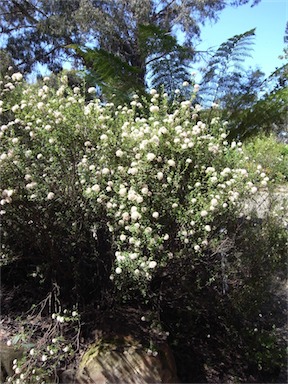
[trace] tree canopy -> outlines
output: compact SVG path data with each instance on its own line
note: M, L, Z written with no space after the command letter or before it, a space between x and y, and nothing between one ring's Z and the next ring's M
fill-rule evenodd
M194 58L194 43L200 35L201 26L208 20L216 20L220 11L228 5L238 6L250 2L253 6L261 0L199 0L195 1L173 0L69 0L13 0L1 2L0 8L0 20L2 40L2 48L12 57L13 61L22 72L31 72L37 64L47 65L51 71L56 72L61 70L65 61L70 60L84 64L91 68L91 63L81 50L70 49L74 45L96 50L107 55L113 55L122 63L122 67L136 68L136 80L144 86L148 71L159 71L159 63L163 65L164 71L171 70L168 64L170 57L176 58L176 63L181 66L183 60L187 58L179 48L177 41L177 32L181 31L184 40L183 46L189 54L190 59Z

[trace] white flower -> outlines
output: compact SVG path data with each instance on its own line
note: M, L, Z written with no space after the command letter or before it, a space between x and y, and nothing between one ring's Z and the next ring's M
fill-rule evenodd
M130 189L128 193L128 200L131 201L136 201L137 199L137 193L132 189Z
M200 126L195 125L192 129L192 134L194 135L198 135L201 131L199 127Z
M43 362L45 362L47 359L47 355L42 355L41 360Z
M105 175L110 173L110 170L107 168L103 168L102 170L102 174Z
M116 156L118 157L122 157L124 153L123 151L119 149L119 150L116 151Z
M212 176L210 179L211 183L216 183L217 181L217 176Z
M47 195L47 199L50 200L52 200L55 196L56 195L52 192L49 192Z
M156 267L157 263L156 261L150 261L148 265L148 268L153 269Z
M117 274L121 274L122 273L122 269L119 267L118 266L115 270L116 275Z
M15 105L11 108L12 112L15 112L19 109L19 105L15 104L17 105Z
M127 237L125 234L121 234L119 238L120 238L121 241L125 241Z
M251 193L254 194L257 192L257 187L255 186L254 185L251 189Z
M155 212L152 213L152 217L156 219L160 218L159 217L159 213L155 211Z
M2 153L0 157L1 160L5 160L7 158L7 154L6 153Z
M199 245L195 245L194 248L195 251L199 251L200 250L200 246Z
M89 94L92 94L96 92L96 91L95 87L89 87L87 91Z
M167 164L171 167L175 167L176 164L174 160L173 159L169 159L167 162Z
M158 134L161 135L162 134L166 134L168 132L167 128L163 126L164 127L162 127L158 130Z
M18 366L15 370L15 374L17 375L21 373L21 370Z
M202 210L200 213L201 216L204 217L208 215L208 212L206 210Z
M35 351L33 348L32 348L29 353L30 355L34 355Z
M221 173L222 176L224 176L232 171L231 170L230 168L224 168L222 172Z
M135 243L135 239L132 237L130 237L129 240L129 244L134 244Z
M13 81L21 81L23 77L22 74L18 72L18 73L11 74L13 75L11 77Z
M148 153L147 156L146 155L148 161L153 161L155 159L156 155L153 153Z
M43 110L44 104L43 102L39 102L37 105L37 108L41 110L42 108Z
M152 95L152 96L156 94L157 94L157 90L155 89L151 89L150 91L150 95Z
M211 230L211 226L209 225L207 225L204 227L207 232L210 232Z
M189 86L189 82L188 81L184 81L182 84L183 87L188 87Z
M73 311L72 314L73 317L76 317L78 315L77 311Z
M150 112L152 113L156 113L159 112L159 107L154 105L153 104L150 108Z
M12 90L16 87L10 82L6 84L5 87L6 88L10 88L8 89Z
M157 178L159 181L163 179L164 176L162 172L158 172L157 174Z
M124 221L128 221L130 217L129 213L128 212L124 212L122 215L122 217Z
M217 206L218 204L218 200L215 198L213 198L210 203L212 207L213 206Z
M144 187L141 189L141 193L144 195L147 195L149 192L148 187Z
M94 192L98 193L100 190L100 186L98 184L94 184L91 188L93 192Z
M129 168L127 172L129 174L134 175L138 173L138 168L134 167L130 168Z
M2 193L2 196L5 197L11 197L13 195L14 191L13 189L8 189L10 190L4 189Z
M69 351L69 347L67 346L66 345L63 349L63 352L66 353Z
M123 197L123 195L124 197L127 192L127 189L125 187L121 187L119 191L119 195Z
M131 219L136 221L137 220L140 218L141 218L141 214L139 214L137 210L133 210L135 211L131 212Z
M138 254L136 253L131 253L129 256L131 260L135 260L138 256Z

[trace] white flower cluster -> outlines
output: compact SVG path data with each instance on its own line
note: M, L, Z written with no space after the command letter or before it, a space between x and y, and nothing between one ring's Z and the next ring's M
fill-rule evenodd
M0 202L1 205L3 205L12 203L12 196L14 192L14 190L12 189L4 189L2 192L2 198Z

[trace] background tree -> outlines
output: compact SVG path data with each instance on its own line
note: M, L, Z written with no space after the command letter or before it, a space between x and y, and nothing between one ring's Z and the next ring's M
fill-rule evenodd
M2 40L2 45L12 57L22 71L30 73L38 63L47 65L49 69L55 72L60 71L65 61L72 60L74 64L80 62L91 68L91 61L78 50L66 49L73 44L83 47L91 47L101 53L105 52L108 65L114 65L116 58L121 66L138 69L133 74L139 84L145 85L149 70L159 70L159 64L165 73L173 47L177 57L177 50L175 44L163 50L163 42L167 43L168 36L176 38L177 31L181 31L184 39L183 47L190 52L190 59L194 59L194 43L200 35L200 29L207 19L216 20L218 15L228 4L236 6L249 3L249 0L232 0L228 2L223 0L199 0L195 1L173 0L163 0L159 2L154 0L50 0L13 0L2 2L0 6L0 17ZM147 44L148 49L143 51L143 30L142 26L153 26L154 31L148 30L149 38L144 39ZM261 0L251 0L253 6ZM111 60L111 54L115 56L114 64ZM182 56L178 55L177 62Z

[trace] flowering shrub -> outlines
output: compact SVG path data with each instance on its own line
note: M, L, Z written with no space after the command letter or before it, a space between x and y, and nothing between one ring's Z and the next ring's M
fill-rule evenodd
M50 319L47 320L44 335L41 322L33 321L29 325L27 322L22 325L25 332L21 335L17 335L11 340L7 340L7 345L16 347L26 345L25 352L20 359L14 359L12 367L14 375L8 378L6 382L18 384L41 382L42 383L57 381L57 372L63 362L67 364L73 357L79 344L79 316L76 310L70 311L65 309L62 313L53 313ZM39 339L39 333L43 335Z
M49 312L48 330L25 359L14 363L15 381L47 380L46 374L58 369L77 349L78 327L74 328L72 340L68 341L70 329L63 334L63 326L79 323L78 313L61 311L60 302L82 309L84 304L107 302L138 302L143 298L156 319L169 329L174 347L180 346L180 360L189 355L191 348L190 340L200 332L206 340L225 333L224 346L233 334L253 354L260 342L264 352L257 361L271 361L270 352L278 349L277 343L267 350L261 338L257 342L254 323L267 300L267 290L275 270L285 270L287 231L278 228L279 221L276 215L256 222L246 203L260 188L269 186L269 170L253 161L251 151L243 152L241 142L228 142L225 122L216 117L208 124L200 120L201 106L193 104L195 94L188 100L182 100L177 90L175 100L152 89L150 101L141 100L135 94L129 106L117 106L112 103L103 104L95 96L95 88L88 88L88 98L80 87L70 88L65 76L55 80L47 78L36 84L26 84L18 72L0 81L1 197L2 246L1 250L2 282L19 287L27 305L33 304L58 286L57 298L51 299L44 309ZM17 293L9 308L17 306ZM153 312L155 307L161 313L162 318ZM52 312L53 300L59 304ZM189 353L182 354L185 343Z
M215 117L209 126L198 119L199 105L193 106L189 100L174 104L173 113L169 108L168 96L151 89L151 101L147 109L135 94L130 106L116 106L111 103L103 104L95 98L87 102L80 88L69 89L66 76L62 76L58 89L49 85L49 77L40 84L25 84L20 74L14 74L1 82L1 116L3 122L0 134L3 143L0 158L2 171L1 200L1 211L3 226L2 247L2 262L10 262L12 257L32 258L38 267L33 276L43 281L51 280L71 279L71 287L77 290L87 271L92 287L105 273L118 288L126 286L144 287L156 271L165 267L170 261L188 257L192 264L203 257L208 250L215 250L222 238L227 215L241 216L243 197L256 193L259 185L266 184L269 179L264 172L257 173L257 164L248 171L244 168L245 161L240 142L227 143L224 123ZM96 90L89 88L91 95Z

